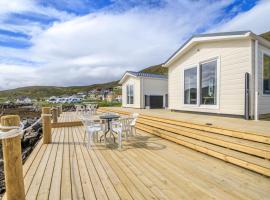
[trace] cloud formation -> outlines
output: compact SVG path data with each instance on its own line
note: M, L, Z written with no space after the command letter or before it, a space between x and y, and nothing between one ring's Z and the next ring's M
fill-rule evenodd
M238 29L250 29L258 33L265 31L270 24L267 20L262 20L263 24L256 20L266 18L266 7L269 11L269 1L262 1L248 11L240 14L231 19L226 19L226 7L234 1L219 1L176 1L168 0L157 6L141 5L121 7L114 5L83 16L78 16L62 11L38 5L29 0L27 4L19 5L17 10L28 11L34 7L38 13L52 16L58 19L52 23L41 26L36 23L20 27L10 26L10 30L19 29L31 34L31 48L20 50L0 47L0 68L5 72L0 74L0 89L4 89L30 85L85 85L104 82L118 79L126 70L139 70L145 67L163 62L189 37L195 33L213 31L226 31ZM8 11L0 11L0 19L15 8L10 5ZM125 1L117 1L119 5ZM223 17L220 23L216 21Z

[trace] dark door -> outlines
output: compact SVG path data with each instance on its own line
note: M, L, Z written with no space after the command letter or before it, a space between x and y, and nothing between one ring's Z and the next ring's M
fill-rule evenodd
M150 108L163 108L163 96L150 96Z

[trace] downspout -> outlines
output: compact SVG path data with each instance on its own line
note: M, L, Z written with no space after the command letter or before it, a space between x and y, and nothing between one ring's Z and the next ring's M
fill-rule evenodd
M141 81L141 99L140 97L141 101L141 106L139 107L144 108L145 107L144 104L145 106L144 101L144 79L142 76Z
M255 103L254 108L255 108L254 113L254 119L256 122L259 118L258 107L258 98L259 94L258 89L258 40L255 40L255 70L254 68L255 76L255 98L254 105Z

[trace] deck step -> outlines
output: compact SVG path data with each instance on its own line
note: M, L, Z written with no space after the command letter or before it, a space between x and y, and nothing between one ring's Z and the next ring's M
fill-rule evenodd
M140 114L140 118L147 119L159 122L163 122L163 123L175 125L183 127L192 128L198 130L205 131L222 135L224 135L233 137L252 141L268 144L270 144L270 135L268 136L262 134L249 132L245 132L241 131L228 129L229 128L210 126L208 125L198 124L191 122L184 121L159 117L155 116L151 116L143 114ZM116 112L120 114L128 115L132 113L129 112L121 111L115 109L107 108L100 108L99 110L103 112Z
M141 113L137 121L136 127L141 130L160 137L177 143L200 152L220 159L267 176L270 176L270 136L263 135L255 133L250 133L226 129L222 128L196 124L189 122L185 122L177 120L146 115ZM115 112L124 115L132 114L130 112L120 111L116 109L101 108L99 111L104 112Z
M249 154L264 158L270 159L270 145L256 142L237 138L232 137L198 130L190 128L182 127L164 123L162 122L158 122L151 120L139 118L138 123L152 127L172 132L172 133L195 139L227 148L243 152Z
M225 161L256 172L270 177L270 164L269 160L268 160L247 154L222 147L194 139L180 135L175 134L168 131L163 130L138 123L137 128L141 130L160 137L174 142L195 150Z

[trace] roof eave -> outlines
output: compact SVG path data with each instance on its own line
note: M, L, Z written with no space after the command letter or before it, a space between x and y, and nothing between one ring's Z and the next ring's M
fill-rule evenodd
M127 76L138 77L128 72L125 72L125 73L122 77L119 82L119 84L122 84L126 78Z
M195 45L199 43L211 41L229 40L233 40L242 38L246 38L250 37L254 38L254 37L258 38L259 36L256 35L251 32L247 32L246 34L240 35L222 36L218 36L212 37L214 36L204 37L195 37L191 38L189 42L188 42L182 47L171 57L161 66L164 67L169 67L169 65L186 52ZM262 39L264 38L259 37Z

